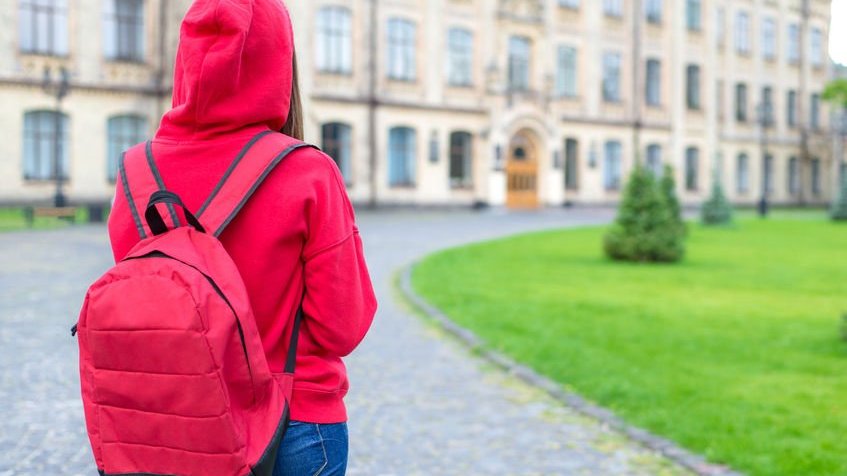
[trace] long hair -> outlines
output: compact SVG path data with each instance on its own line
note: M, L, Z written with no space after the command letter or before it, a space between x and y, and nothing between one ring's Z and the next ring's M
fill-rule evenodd
M292 56L292 89L290 97L290 106L287 121L281 130L282 133L296 139L300 140L304 140L304 133L303 110L299 85L297 61L296 56L296 51Z

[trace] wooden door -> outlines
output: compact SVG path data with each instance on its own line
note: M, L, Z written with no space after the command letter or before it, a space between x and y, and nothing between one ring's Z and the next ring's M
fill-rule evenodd
M539 207L538 190L538 162L535 149L525 137L517 136L510 148L509 159L506 166L507 184L507 207L520 209L535 208Z

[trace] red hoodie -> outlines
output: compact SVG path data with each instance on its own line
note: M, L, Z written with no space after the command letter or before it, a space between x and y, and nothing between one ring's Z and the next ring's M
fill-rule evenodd
M349 386L342 358L352 352L367 333L376 309L376 300L366 266L353 210L337 165L323 153L309 148L290 155L273 171L220 238L244 279L272 372L283 370L286 332L290 327L299 299L297 282L305 279L304 319L301 330L291 416L295 420L317 423L335 423L347 421L343 399ZM153 152L167 188L180 196L190 210L196 212L243 146L259 131L280 130L288 117L292 80L293 35L288 13L280 0L195 0L183 22L175 68L173 107L164 117L153 141ZM109 232L115 260L120 260L140 240L119 180L109 224Z

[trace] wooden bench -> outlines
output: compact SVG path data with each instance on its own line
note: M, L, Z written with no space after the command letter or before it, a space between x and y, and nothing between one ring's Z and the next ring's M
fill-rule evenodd
M32 227L36 217L49 217L67 220L74 224L77 214L77 207L27 207L24 211L26 220L29 226Z

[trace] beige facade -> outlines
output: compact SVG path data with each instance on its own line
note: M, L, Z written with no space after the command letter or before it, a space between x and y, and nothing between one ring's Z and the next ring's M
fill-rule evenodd
M607 204L618 200L622 181L637 159L646 162L648 146L659 151L661 162L674 166L682 200L693 205L706 199L717 170L728 195L737 203L756 203L765 184L763 151L772 156L770 200L777 203L822 203L829 199L836 179L827 106L820 104L818 128L810 127L812 94L819 94L832 73L827 59L830 1L811 0L804 15L803 0L579 0L317 0L289 3L295 25L308 140L333 150L344 149L346 178L353 201L388 204L517 205ZM0 146L0 201L50 199L51 181L28 180L24 172L24 113L56 106L39 85L44 64L65 64L71 69L73 89L62 107L69 117L69 195L75 200L103 200L111 195L112 185L108 177L108 118L130 112L148 118L152 128L168 103L170 70L180 17L188 2L144 1L144 57L137 62L113 61L104 56L103 5L110 0L68 0L69 51L66 57L24 53L20 47L19 0L0 0L0 125L6 138ZM449 30L458 28L470 34L468 81L451 86L453 56ZM603 87L608 53L619 55L618 99L604 98ZM774 122L763 137L756 113L765 86L771 88ZM647 102L647 60L659 60L657 101ZM323 127L331 123L350 127L342 146L330 146ZM737 120L736 86L747 85L747 121ZM688 103L689 65L699 69L694 107ZM470 134L470 148L459 151L450 141L456 131ZM574 62L564 82L560 48L572 49ZM331 7L348 18L327 27L321 12ZM773 22L775 56L767 58L766 19ZM391 129L413 130L413 143L393 141ZM788 91L796 91L795 125L788 125ZM789 56L792 24L798 27L797 61ZM470 150L458 180L450 167ZM699 21L691 28L689 5L700 5ZM820 36L821 65L813 61L815 34ZM395 19L413 27L406 31L388 25ZM404 56L399 43L411 46L415 54ZM660 4L659 19L644 14ZM746 156L746 168L739 167L740 156ZM398 149L405 164L397 168Z

